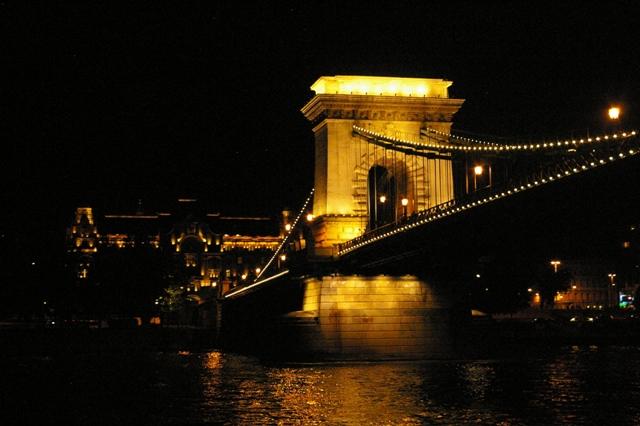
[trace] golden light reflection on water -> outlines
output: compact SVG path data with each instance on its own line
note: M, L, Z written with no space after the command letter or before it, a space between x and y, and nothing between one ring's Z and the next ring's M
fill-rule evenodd
M203 363L207 370L202 377L203 390L206 398L214 401L209 408L217 404L222 396L238 424L353 424L416 425L424 424L426 418L446 420L448 411L424 401L424 395L419 391L426 377L412 369L422 368L421 364L390 363L340 364L323 364L304 366L271 367L260 364L257 360L247 357L231 356L216 352L205 355ZM227 377L222 373L230 368L245 372Z
M612 385L593 371L600 363L602 354L589 347L569 347L557 356L499 361L454 361L411 363L363 363L288 365L267 365L252 357L216 352L198 355L203 368L200 377L202 396L195 417L209 423L262 425L267 424L411 425L434 424L442 425L457 424L589 424L590 415L598 414L597 404L602 404L600 387ZM633 397L639 393L619 393L618 398ZM632 378L633 383L640 384L640 372ZM640 369L640 354L635 361ZM609 363L606 368L615 367L616 363Z
M222 353L220 352L211 352L206 354L205 363L206 368L210 370L215 370L221 368L222 364Z
M221 398L225 400L227 407L238 424L328 424L371 424L371 419L376 419L375 424L422 424L418 417L410 415L410 407L420 405L419 396L401 391L403 387L412 388L419 385L420 377L415 375L406 375L394 365L370 364L271 367L263 365L253 358L224 354L220 352L212 352L204 355L202 361L205 368L201 378L205 399L210 402L202 407L205 411L219 404ZM234 370L232 375L227 376L226 371Z
M300 418L313 419L319 423L330 422L341 424L370 424L373 418L377 424L422 424L419 420L410 414L411 408L419 405L419 398L412 394L403 393L401 388L406 386L410 388L417 385L421 378L414 376L399 380L401 370L395 370L395 366L382 364L362 365L355 364L316 368L288 368L270 371L268 375L272 380L273 394L288 413L296 413Z

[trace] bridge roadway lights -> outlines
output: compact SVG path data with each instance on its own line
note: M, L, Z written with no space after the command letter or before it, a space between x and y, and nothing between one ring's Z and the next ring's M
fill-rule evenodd
M391 236L415 227L450 215L467 209L476 207L488 202L496 200L520 191L517 186L507 190L508 191L492 195L479 201L469 202L459 207L450 208L441 213L430 215L429 210L418 213L418 217L424 214L427 218L411 223L404 223L400 226L384 234L371 237L365 235L348 242L338 252L340 256L348 254L356 249L386 237ZM598 161L599 165L592 161L587 164L582 164L580 168L574 167L573 169L564 171L564 176L561 172L556 174L558 180L565 176L569 176L573 173L577 174L583 171L589 170L588 164L593 168L606 164L605 160L601 158ZM554 176L550 175L546 178L542 178L531 183L518 187L522 190L555 181ZM618 159L626 158L625 152L618 152ZM636 155L637 151L633 149L628 149L628 155ZM628 137L635 136L636 132L634 131L628 134L623 132L623 135ZM610 162L616 161L616 157L610 156L608 158Z

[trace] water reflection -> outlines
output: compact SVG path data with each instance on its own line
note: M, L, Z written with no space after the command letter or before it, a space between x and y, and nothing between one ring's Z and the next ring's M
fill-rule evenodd
M223 352L115 353L77 354L67 353L63 356L0 358L0 400L4 404L0 414L0 424L179 424L239 424L420 425L483 424L492 425L603 424L640 425L640 347L592 347L576 346L555 349L543 348L537 354L528 352L492 360L404 363L319 364L301 365L268 365L255 358Z
M622 386L630 393L620 402L606 402L603 393L615 383L594 371L600 369L618 371L615 364L603 362L602 358L623 360L619 352L604 354L597 348L568 347L550 357L501 360L409 363L319 364L304 366L281 366L265 365L253 358L215 352L201 355L205 369L201 376L204 397L200 409L203 420L248 424L375 424L386 425L457 424L595 424L593 419L607 419L601 409L606 409L622 423L638 424L637 398L640 387L640 352L631 347L623 349L636 355L631 361L636 374ZM619 413L624 406L626 413Z

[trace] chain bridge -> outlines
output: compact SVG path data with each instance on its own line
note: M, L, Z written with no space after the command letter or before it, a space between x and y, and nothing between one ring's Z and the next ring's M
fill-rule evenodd
M523 258L569 240L570 225L560 218L581 217L584 210L600 210L603 221L616 209L607 197L608 188L588 180L608 181L613 188L638 166L639 139L636 131L615 129L608 133L541 140L482 137L452 131L453 118L464 100L448 98L449 80L430 79L336 76L320 78L311 88L316 94L301 111L312 124L315 138L315 186L290 225L290 230L254 283L233 289L220 297L220 328L223 335L237 344L282 350L307 356L378 359L435 358L451 356L470 314L459 296L481 254L504 252ZM594 207L594 197L604 205Z

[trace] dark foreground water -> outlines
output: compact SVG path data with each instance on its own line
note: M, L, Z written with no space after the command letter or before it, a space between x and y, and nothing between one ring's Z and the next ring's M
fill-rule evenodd
M534 425L567 424L616 425L640 424L640 346L564 346L551 349L533 348L493 359L399 363L367 363L288 365L266 364L253 357L216 351L204 352L102 351L98 353L42 355L34 356L0 355L0 425L27 424L73 424L96 425L143 424L236 424L247 425L270 424L405 425L441 424Z

